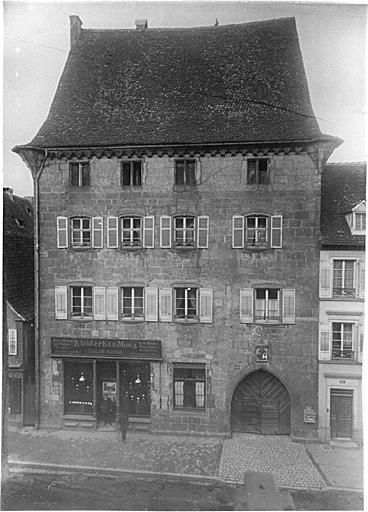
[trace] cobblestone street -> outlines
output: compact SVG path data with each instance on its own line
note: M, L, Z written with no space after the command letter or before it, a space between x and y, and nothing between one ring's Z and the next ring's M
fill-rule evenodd
M323 488L326 483L317 469L310 459L303 444L292 442L288 436L265 436L250 434L238 434L224 441L222 455L218 475L228 483L244 483L244 473L248 471L261 471L273 473L278 486L298 489L307 488Z

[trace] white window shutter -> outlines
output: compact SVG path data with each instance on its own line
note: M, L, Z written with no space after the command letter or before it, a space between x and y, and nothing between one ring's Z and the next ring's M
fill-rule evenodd
M328 325L321 325L320 327L319 340L319 360L330 360L331 358L331 337L330 330Z
M161 216L160 219L160 247L163 248L170 248L171 246L171 217L167 216Z
M102 248L103 246L103 218L101 217L93 217L92 220L92 247L97 248Z
M143 247L148 248L154 248L154 217L152 216L145 216L147 217L143 217Z
M245 323L253 323L253 288L247 288L245 289L240 289L240 322Z
M327 298L332 297L332 261L321 260L320 265L320 298Z
M362 259L359 263L359 296L360 298L364 298L365 296L365 263Z
M17 330L15 329L8 329L8 355L17 355L18 352L17 347Z
M107 247L110 248L117 248L118 246L118 218L116 217L108 217L107 220Z
M283 295L283 324L295 324L295 289L283 289L282 293Z
M155 287L149 287L145 289L145 317L146 321L157 322L158 320L158 289Z
M93 299L94 315L94 319L97 320L105 320L105 287L94 287L93 290Z
M65 286L58 286L56 287L55 288L55 318L58 319L67 319L67 287Z
M212 289L208 288L200 288L200 322L205 323L212 323L212 306L213 300L212 295L213 297Z
M243 248L244 246L244 216L234 215L232 218L232 247L235 248Z
M107 287L106 290L106 319L109 320L118 320L118 288L116 287Z
M159 310L160 321L165 322L172 322L172 288L159 288L159 304L160 312Z
M68 246L68 221L67 217L59 217L61 216L57 217L57 247L60 248L67 248Z
M274 215L276 216L271 216L271 247L274 248L281 248L282 246L282 216L280 215Z
M358 358L358 362L363 362L363 355L364 335L364 325L360 324L357 327L357 346Z
M197 219L197 247L200 248L208 248L209 230L209 217L207 216L199 216Z

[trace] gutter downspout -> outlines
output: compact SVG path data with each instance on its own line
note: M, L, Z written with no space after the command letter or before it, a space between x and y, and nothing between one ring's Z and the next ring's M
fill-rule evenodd
M43 170L49 152L44 148L25 146L17 146L12 150L20 156L30 170L33 178L34 190L34 269L35 299L35 382L36 386L35 395L35 427L38 431L40 427L40 292L40 268L39 253L40 249L39 230L39 180ZM37 165L37 161L30 160L26 158L27 151L33 151L36 153L43 153L42 161Z

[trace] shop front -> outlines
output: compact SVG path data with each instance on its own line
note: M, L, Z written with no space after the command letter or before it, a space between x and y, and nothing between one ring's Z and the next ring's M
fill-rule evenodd
M123 395L128 398L130 421L149 425L151 413L151 363L162 361L161 352L161 342L156 340L87 339L73 338L51 338L51 354L53 358L61 359L63 364L63 427L82 427L103 428L116 423Z

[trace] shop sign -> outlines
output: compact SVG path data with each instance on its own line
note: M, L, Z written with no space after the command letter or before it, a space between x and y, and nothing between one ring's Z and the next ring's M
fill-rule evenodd
M147 360L162 360L161 347L161 341L157 340L133 340L111 339L81 338L59 337L51 337L51 356L56 357L94 357L130 359Z

